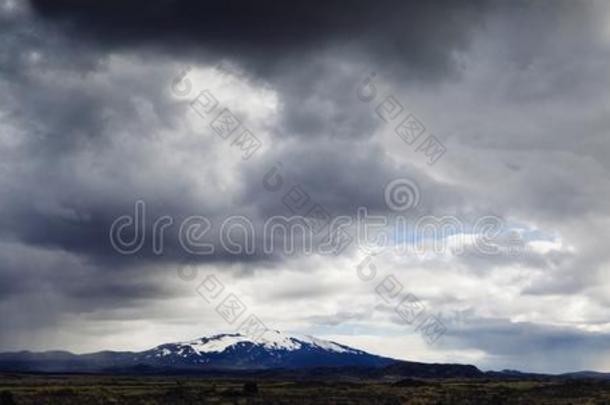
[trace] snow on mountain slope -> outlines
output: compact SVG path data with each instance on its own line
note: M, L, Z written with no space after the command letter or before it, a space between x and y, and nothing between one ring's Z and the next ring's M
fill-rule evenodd
M333 342L315 338L311 336L290 336L283 334L279 331L269 330L259 337L251 337L238 333L217 335L207 338L206 337L184 342L174 344L181 349L189 347L197 354L204 353L220 353L224 351L228 348L242 343L246 343L272 350L281 350L292 351L300 349L307 345L328 351L340 353L352 353L357 354L363 352Z
M391 360L330 341L320 339L310 336L290 336L274 330L268 330L262 336L254 337L239 333L222 334L181 342L164 344L147 351L133 354L132 362L139 364L147 364L158 367L241 369L280 368L295 368L328 366L332 367L349 365L356 366L375 366L388 364Z

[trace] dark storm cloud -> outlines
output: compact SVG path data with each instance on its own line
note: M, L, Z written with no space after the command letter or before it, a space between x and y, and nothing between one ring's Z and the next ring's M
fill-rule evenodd
M265 156L268 166L262 165L253 169L242 172L244 186L243 205L250 201L256 201L262 217L291 213L281 198L293 187L298 187L307 194L310 201L320 204L334 217L342 215L355 217L359 208L366 208L370 214L385 214L389 212L384 197L384 189L388 182L399 177L407 177L416 182L420 191L422 201L420 214L428 212L448 212L453 204L458 204L466 198L461 190L435 181L423 170L407 163L392 162L379 145L366 140L350 141L343 139L318 139L314 138L302 143L291 143L275 151L271 151ZM270 191L263 187L263 180L268 173L275 173L283 179L283 190L276 192ZM404 213L408 216L413 213Z
M89 311L101 307L119 307L129 301L136 301L140 299L166 297L172 296L171 288L155 282L160 273L157 266L146 266L146 271L139 265L121 268L120 271L111 272L109 266L99 266L84 258L60 251L34 247L27 247L21 244L2 242L0 256L2 263L0 270L0 280L4 287L10 287L0 297L3 303L22 296L43 295L60 295L66 300L71 300L75 303L82 301L76 308Z
M562 372L586 369L593 363L599 361L603 364L605 356L610 352L610 336L606 333L595 333L584 331L574 328L560 327L528 322L514 322L504 319L486 318L488 319L471 319L465 329L449 330L446 343L454 348L465 349L470 348L484 351L493 360L490 364L504 364L506 368L538 372ZM483 368L490 366L482 364Z
M346 2L261 2L131 1L85 2L67 1L32 1L33 9L44 24L37 35L13 35L13 51L6 53L6 60L20 60L18 51L33 41L40 47L57 47L57 52L44 52L42 61L61 60L53 55L74 55L72 44L86 51L83 60L91 63L81 72L103 71L105 56L117 50L152 50L161 54L204 55L211 64L223 57L237 61L249 75L271 83L280 98L280 129L274 133L278 140L301 134L308 140L282 149L280 141L265 158L289 162L298 182L332 213L353 213L358 205L374 210L384 210L380 191L387 181L404 173L419 179L427 194L443 205L460 205L463 199L457 191L442 193L443 187L409 167L389 164L385 156L369 144L333 143L330 139L369 139L380 123L352 94L362 72L342 68L340 62L368 60L383 67L390 77L400 77L406 80L446 78L456 67L455 52L467 48L474 32L480 29L490 10L507 12L519 17L530 9L547 26L565 11L574 12L566 3L545 15L546 8L520 1L516 7L484 3L369 1ZM159 182L142 180L134 173L150 168L145 156L121 155L120 151L108 150L108 156L122 158L103 175L122 178L128 185L107 190L95 185L88 172L79 183L67 178L66 167L53 168L56 158L69 158L73 152L89 148L98 152L114 142L115 129L133 126L132 136L141 136L145 142L147 130L173 126L177 109L167 99L163 86L149 84L162 82L169 72L147 72L139 82L134 76L116 82L115 86L91 84L91 90L42 81L32 74L19 90L20 121L39 137L24 148L29 158L48 165L43 172L35 170L23 178L35 184L51 184L42 194L59 190L77 217L66 220L27 206L38 196L31 194L27 184L10 184L12 215L6 217L5 230L18 229L22 238L30 243L42 243L105 256L108 246L105 232L111 219L131 211L133 202L139 196L171 202L173 195L181 195L185 201L150 212L152 218L167 214L178 217L196 213L221 218L223 211L190 197L191 186L176 173L177 184L164 184L159 191ZM233 213L249 212L246 204L262 205L260 212L267 214L282 213L278 199L259 190L259 177L267 168L243 169L247 193L233 198L241 203L230 207ZM160 120L152 125L132 125L133 117L139 114L133 100L136 96L150 101ZM515 48L516 59L527 61L537 46ZM56 63L42 66L45 71L72 72ZM30 64L26 61L11 71L24 73ZM574 208L563 199L552 207ZM537 205L547 210L546 201L538 200ZM316 137L324 138L325 144L310 141ZM555 193L570 189L556 186ZM212 156L202 150L202 159ZM538 176L540 182L546 181L547 176ZM92 195L83 199L85 189ZM535 29L525 23L528 32ZM81 170L77 165L67 169Z
M424 2L385 0L373 2L361 0L347 2L339 0L282 2L267 0L253 2L244 0L214 1L179 0L125 1L115 0L100 2L65 0L51 2L36 0L31 2L39 15L64 24L71 32L103 46L120 47L151 44L155 46L208 48L230 58L245 59L262 69L269 68L284 57L297 57L336 44L361 47L376 56L404 62L404 66L423 76L447 73L452 63L450 51L466 46L473 28L480 24L484 9L484 2L474 1L459 4L449 1Z
M383 71L386 76L402 80L442 80L456 73L456 53L467 48L473 34L483 23L489 6L480 0L459 4L449 1L426 2L386 0L374 2L364 0L350 1L314 1L280 2L268 0L255 2L242 0L220 1L179 0L84 2L67 0L55 2L33 1L34 8L40 16L59 25L71 36L81 38L102 53L118 49L153 49L167 55L184 55L204 63L214 63L220 60L230 60L243 68L251 78L270 83L279 94L282 110L280 136L333 137L355 138L371 137L377 124L365 110L365 106L352 96L356 86L371 67ZM368 66L360 70L344 71L345 61L364 61Z
M115 268L132 265L136 260L165 261L171 263L221 261L252 261L273 258L260 253L261 242L257 240L257 254L240 255L227 253L220 249L214 255L196 256L185 253L178 243L178 226L188 215L202 215L214 221L215 233L228 214L248 215L255 223L270 216L287 214L280 198L260 188L262 178L270 166L236 167L235 176L243 175L245 193L232 195L232 203L213 204L194 193L195 184L183 172L183 168L168 168L147 148L159 130L172 130L186 109L168 98L169 86L173 72L164 67L149 67L143 73L127 66L113 72L111 54L103 36L84 41L70 35L62 35L61 26L45 19L29 31L12 25L10 46L2 54L4 60L15 64L11 71L20 73L13 82L7 81L11 97L4 106L18 111L11 120L25 132L19 150L7 153L11 175L5 178L4 211L2 233L7 237L15 236L26 243L88 255L100 263L106 263ZM285 161L293 179L334 215L355 215L357 207L364 206L375 212L384 211L383 187L390 179L403 175L411 175L423 186L433 181L409 166L400 167L387 162L383 152L367 140L379 122L354 95L360 72L347 69L333 69L337 56L322 52L317 63L297 67L284 58L274 79L282 104L279 130L274 132L277 141L261 161ZM110 246L107 232L113 220L124 214L132 214L136 198L147 202L146 240L150 242L152 221L167 214L176 221L166 234L164 255L160 257L151 253L150 244L135 258L116 255ZM283 133L314 136L320 140L283 146ZM192 142L200 161L213 160L214 153L207 142ZM148 120L143 116L141 99L155 113L155 120ZM29 50L39 52L35 61L24 58ZM146 17L133 28L141 26L144 34L148 28ZM219 180L202 172L201 177L213 184ZM349 137L366 138L361 143L350 144ZM445 201L456 201L456 193L447 193ZM72 45L78 45L79 55L74 55ZM136 53L135 60L151 56ZM192 48L206 48L206 41ZM443 187L428 190L440 193ZM69 56L62 63L61 54ZM192 27L195 37L199 31ZM304 109L302 99L308 100ZM19 182L10 181L18 176Z

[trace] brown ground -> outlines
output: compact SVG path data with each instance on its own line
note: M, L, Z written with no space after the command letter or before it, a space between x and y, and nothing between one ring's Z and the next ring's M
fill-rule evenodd
M400 383L362 382L263 381L219 380L201 377L172 377L89 376L85 375L67 376L0 374L0 405L13 404L225 404L504 404L610 404L610 382L582 381L555 381L435 380L404 380Z

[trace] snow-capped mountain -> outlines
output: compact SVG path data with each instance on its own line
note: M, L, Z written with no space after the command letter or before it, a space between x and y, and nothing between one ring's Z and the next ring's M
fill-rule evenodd
M79 355L66 352L51 352L37 353L25 352L0 354L0 370L57 371L87 371L124 370L144 367L167 370L250 370L273 369L298 369L316 367L339 367L348 366L381 367L394 363L395 360L374 355L338 343L307 336L289 336L279 332L268 330L260 337L251 337L240 333L222 334L181 342L164 344L142 352L116 352L108 351Z
M315 338L311 336L289 336L277 331L268 330L261 337L253 337L238 333L216 335L184 342L164 344L138 355L138 362L157 365L163 364L175 367L189 367L255 369L282 368L295 368L325 366L380 366L390 364L392 360L370 354L338 343Z
M258 337L252 337L239 333L214 335L210 337L205 337L185 342L162 345L154 349L162 356L170 355L171 351L168 347L178 348L179 354L186 356L188 352L193 352L197 354L208 353L220 353L231 347L247 345L258 346L270 350L294 351L308 346L331 351L331 352L360 354L364 352L333 342L320 339L310 336L289 336L277 331L270 330Z

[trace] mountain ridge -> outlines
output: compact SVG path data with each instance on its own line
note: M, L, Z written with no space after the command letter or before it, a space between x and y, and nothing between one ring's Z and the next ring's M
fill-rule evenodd
M158 369L204 370L206 369L225 370L295 369L318 367L336 367L347 366L380 367L390 364L396 360L376 355L338 343L309 336L289 336L277 331L270 331L261 336L253 337L238 333L224 333L186 341L162 344L144 351L103 351L81 354L62 351L0 353L0 370L17 370L55 372L68 371L85 372L146 366Z
M560 374L529 373L516 370L488 371L484 372L473 365L452 363L425 363L393 359L368 352L335 342L306 335L286 335L278 331L269 331L262 336L254 337L239 333L223 333L184 341L161 344L145 351L113 351L107 350L81 354L76 354L63 350L36 352L26 350L0 353L0 372L61 373L174 374L237 375L280 376L291 375L297 378L318 377L388 379L405 378L478 378L501 379L527 378L610 379L610 373L587 371L568 372Z

